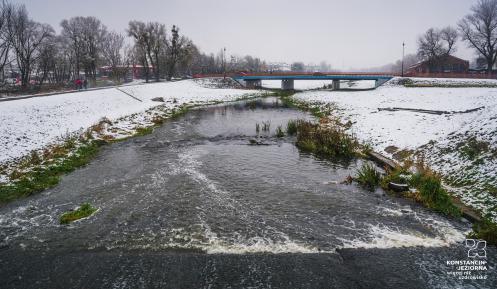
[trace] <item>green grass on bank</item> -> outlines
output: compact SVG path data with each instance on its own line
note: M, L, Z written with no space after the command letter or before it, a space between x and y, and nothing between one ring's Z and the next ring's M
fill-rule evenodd
M21 197L25 197L52 187L57 185L62 175L72 172L77 168L86 165L98 152L102 143L98 141L87 141L89 142L82 143L72 154L58 162L44 166L38 166L31 171L21 175L19 179L10 184L0 185L0 203L5 203Z
M93 207L88 203L84 203L78 208L76 210L67 212L60 216L60 224L68 224L74 221L91 216L95 211L96 213L97 209Z
M415 188L414 192L409 191L403 193L404 196L412 198L429 208L446 215L457 217L461 216L461 212L453 203L449 194L443 186L441 176L430 169L421 162L416 165L416 173L413 173L405 167L398 167L387 172L386 176L384 176L381 182L383 188L388 191L388 183L393 182L393 183L408 184L410 188Z
M473 232L468 235L468 238L470 238L486 240L488 244L493 245L497 245L497 224L493 223L486 219L484 219L480 222L476 222L478 223L473 224Z

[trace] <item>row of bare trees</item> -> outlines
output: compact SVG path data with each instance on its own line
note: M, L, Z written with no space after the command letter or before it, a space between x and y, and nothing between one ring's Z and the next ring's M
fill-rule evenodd
M471 12L462 19L458 24L458 29L448 27L441 29L429 28L425 34L418 39L418 56L421 60L428 61L429 65L433 67L438 65L447 56L454 52L456 48L455 45L459 37L471 48L475 50L479 57L485 64L488 73L491 73L497 59L497 0L479 0L476 4L472 6Z
M16 6L6 2L2 2L0 8L0 59L1 57L0 68L3 71L5 67L14 61L19 71L22 87L26 87L29 82L31 73L36 67L44 53L48 48L51 39L54 35L53 29L48 25L36 22L30 19L24 6Z
M0 70L2 74L2 84L5 84L5 75L14 74L20 81L22 89L33 83L40 86L45 82L61 84L81 77L81 73L90 81L95 82L99 65L110 65L116 67L122 65L127 62L124 52L124 37L114 32L108 32L106 27L96 17L75 17L61 22L62 29L60 35L56 35L53 28L49 25L36 22L30 18L24 5L15 5L4 1L0 3Z
M145 77L147 82L152 73L156 81L163 77L169 80L175 75L178 62L182 60L189 59L189 56L197 50L190 39L184 36L180 36L179 32L179 28L173 25L170 37L167 33L166 25L156 22L150 22L132 21L129 23L128 34L134 41L134 52L138 61L144 68Z
M220 73L228 71L260 71L266 68L265 62L250 56L240 57L231 55L228 60L223 49L218 55L202 53L192 41L181 34L177 25L169 29L164 24L157 22L130 21L125 35L110 30L96 17L74 17L60 21L61 31L58 35L50 25L39 23L31 19L24 5L17 5L4 0L0 4L0 82L3 87L14 77L20 81L20 88L26 88L34 85L41 87L43 83L60 84L71 84L73 80L85 78L92 84L96 83L100 68L105 67L105 71L114 81L121 82L129 75L133 67L141 67L145 80L153 79L157 81L164 78L169 80L174 77L202 73Z

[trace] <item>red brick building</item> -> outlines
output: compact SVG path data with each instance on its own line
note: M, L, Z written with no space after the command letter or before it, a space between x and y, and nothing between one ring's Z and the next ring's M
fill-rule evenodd
M436 73L467 73L469 70L469 61L464 60L450 55L444 57L437 61L425 61L415 64L408 68L407 73L413 75L419 74Z

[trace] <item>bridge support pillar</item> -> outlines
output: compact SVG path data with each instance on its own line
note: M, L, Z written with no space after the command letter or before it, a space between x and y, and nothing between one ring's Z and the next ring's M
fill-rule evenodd
M294 90L294 80L292 79L282 79L281 85L281 89L284 90Z
M333 90L340 90L340 80L338 79L334 79L336 80L333 80L332 84Z
M261 88L262 86L262 81L259 79L256 79L252 80L245 80L245 87L248 88Z

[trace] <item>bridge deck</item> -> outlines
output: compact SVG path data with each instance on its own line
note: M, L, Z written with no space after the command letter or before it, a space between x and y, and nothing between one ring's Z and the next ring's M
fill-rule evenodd
M292 80L389 80L394 77L390 75L342 75L336 74L338 75L247 75L249 76L244 75L240 75L232 76L232 78L239 80L283 80L287 79Z

